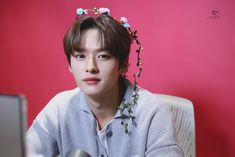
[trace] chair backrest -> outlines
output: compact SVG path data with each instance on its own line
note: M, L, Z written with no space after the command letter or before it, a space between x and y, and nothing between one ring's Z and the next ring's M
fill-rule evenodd
M187 99L179 97L161 94L156 94L162 101L168 105L172 113L173 121L175 124L175 129L179 144L183 150L184 152L184 156L187 157L195 157L196 155L196 151L195 153L196 148L195 141L195 129L194 110L193 105L191 101Z

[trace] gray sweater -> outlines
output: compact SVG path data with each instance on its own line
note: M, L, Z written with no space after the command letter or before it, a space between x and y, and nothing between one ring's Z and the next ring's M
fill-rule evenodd
M38 115L27 132L27 145L28 157L54 157L60 153L63 157L68 152L75 149L80 149L86 151L93 157L145 157L182 157L183 155L181 148L177 145L174 133L174 128L172 123L170 111L168 109L157 97L148 91L143 89L139 89L139 98L137 104L134 108L135 121L136 125L133 125L132 121L128 119L128 126L129 134L125 134L123 125L121 125L120 112L118 111L111 122L107 125L106 132L108 151L108 153L97 134L96 126L97 128L96 120L88 105L82 92L79 88L78 88L60 93L53 98ZM133 90L133 86L129 83L124 97L125 101L131 101Z

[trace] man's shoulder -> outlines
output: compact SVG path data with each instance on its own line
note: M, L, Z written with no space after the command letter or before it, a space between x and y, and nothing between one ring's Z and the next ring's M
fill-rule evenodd
M80 89L78 88L73 88L75 89L67 90L60 92L53 97L47 104L44 109L45 110L54 110L56 108L63 108L68 107L68 105L75 101L77 102L79 101Z
M161 99L158 95L146 89L139 86L137 87L138 91L138 98L137 103L135 107L136 112L142 114L147 113L145 114L153 113L153 114L159 111L159 110L166 109L167 107L167 106ZM129 81L127 80L126 82L127 86L127 90L124 98L125 98L130 101L132 100L131 96L132 97L134 92L134 88L133 84Z
M73 89L63 91L56 94L53 99L69 99L75 96L78 96L80 92L80 90L78 87Z
M167 109L167 105L162 101L158 95L152 92L151 92L148 90L141 88L139 88L139 95L137 107L139 111L143 113L143 112L150 113L154 113L158 112L158 111L163 109Z
M157 106L162 104L162 102L158 95L157 95L154 93L148 90L143 88L139 88L139 92L138 90L139 95L139 99L140 103L149 104L151 104Z
M40 112L37 117L37 119L44 119L45 117L49 117L53 118L57 117L57 114L64 114L67 110L71 104L79 101L79 97L80 89L78 88L73 89L64 91L63 91L55 95L45 106Z

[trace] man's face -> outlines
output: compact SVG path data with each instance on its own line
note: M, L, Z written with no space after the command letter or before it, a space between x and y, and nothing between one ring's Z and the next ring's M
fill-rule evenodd
M71 56L71 71L77 84L80 88L87 96L98 97L106 95L110 92L114 92L112 91L117 90L119 85L118 83L120 72L118 59L114 57L106 51L101 49L100 37L97 29L87 29L82 36L82 40L83 50L80 52L75 52L75 56Z

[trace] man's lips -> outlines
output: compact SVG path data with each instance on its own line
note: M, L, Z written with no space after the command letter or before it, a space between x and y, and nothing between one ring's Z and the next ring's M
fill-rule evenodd
M90 85L92 85L96 84L101 80L99 78L93 77L88 77L84 79L83 80L83 81Z

